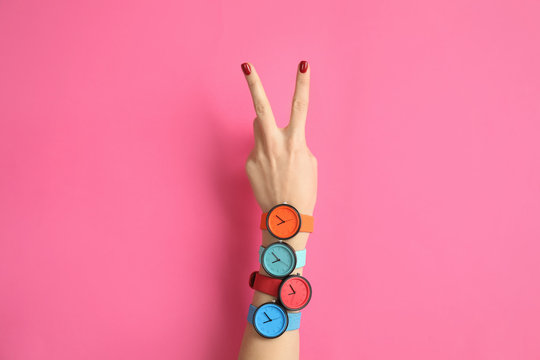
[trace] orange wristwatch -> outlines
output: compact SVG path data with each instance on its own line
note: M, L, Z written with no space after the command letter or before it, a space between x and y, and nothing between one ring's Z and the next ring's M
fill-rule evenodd
M286 240L292 238L299 232L312 232L314 220L313 216L300 214L296 208L289 204L283 203L273 207L266 213L262 214L261 219L260 228L264 230L268 230L271 235L276 238L282 240Z

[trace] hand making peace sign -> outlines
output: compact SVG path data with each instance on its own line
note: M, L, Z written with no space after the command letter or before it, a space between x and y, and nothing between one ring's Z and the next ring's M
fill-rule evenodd
M248 62L241 65L250 90L255 110L256 116L253 122L255 144L246 162L246 171L256 198L262 210L267 212L272 206L285 201L295 206L302 214L313 214L314 207L316 202L317 184L317 160L307 146L305 134L305 127L307 116L309 100L310 67L306 61L301 61L298 66L296 74L296 84L292 104L290 120L287 126L281 129L277 125L271 107L258 74L254 66Z

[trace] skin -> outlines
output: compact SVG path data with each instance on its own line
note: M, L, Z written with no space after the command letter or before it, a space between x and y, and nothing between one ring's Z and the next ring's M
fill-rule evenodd
M262 211L266 212L276 204L286 202L296 207L301 214L313 215L317 191L317 160L306 144L305 129L309 101L310 65L305 73L301 73L297 68L295 89L292 104L290 120L286 127L280 129L277 125L260 79L253 64L249 63L252 70L250 74L245 76L252 98L256 115L253 124L255 143L245 165L247 174L256 199ZM238 359L260 360L271 359L290 360L299 359L299 330L287 331L276 339L266 339L257 334L252 325L246 322L246 325ZM297 251L305 248L310 234L301 232L286 242ZM271 296L254 290L252 304L257 307L264 303L276 299ZM266 246L277 241L266 230L262 230L262 245ZM303 268L293 272L302 274ZM258 272L267 275L261 267Z

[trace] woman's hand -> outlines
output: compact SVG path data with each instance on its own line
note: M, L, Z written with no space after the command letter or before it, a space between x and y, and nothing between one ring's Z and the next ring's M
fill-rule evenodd
M313 215L317 190L317 161L307 146L305 138L305 126L308 107L310 71L307 62L302 61L298 67L290 121L286 128L278 128L261 82L253 66L248 63L241 64L249 86L257 116L254 121L255 145L246 162L246 171L256 198L262 210L266 212L275 205L286 202L296 207L301 214ZM267 342L258 335L253 326L248 325L245 330L240 352L239 359L260 359L264 358L295 360L299 359L299 330L287 331L279 337ZM306 248L309 233L301 232L286 242L297 251ZM255 290L251 304L257 307L270 301L275 301L275 297ZM262 230L262 246L266 247L277 240L266 230ZM299 274L303 274L303 268L299 268L294 271ZM261 265L259 274L267 275Z
M312 215L316 201L317 185L317 160L307 146L305 136L305 125L307 116L309 97L310 70L306 61L302 61L298 66L290 120L288 125L284 128L277 127L270 105L259 77L253 65L245 62L242 66L252 97L256 115L253 123L255 144L246 162L246 171L256 198L262 210L266 212L275 205L286 202L297 208L301 214Z

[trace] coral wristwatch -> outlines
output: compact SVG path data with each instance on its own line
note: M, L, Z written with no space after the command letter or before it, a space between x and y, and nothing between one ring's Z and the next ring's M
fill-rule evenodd
M302 309L308 305L312 295L312 289L308 280L300 275L291 275L284 279L271 278L260 274L255 271L250 275L249 286L255 290L265 293L278 298L280 304L288 310L296 311Z
M257 307L250 305L247 319L249 323L253 325L258 334L266 338L276 338L283 334L285 331L296 330L300 328L301 313L288 313L281 305L271 302L269 302Z
M288 244L281 242L270 244L267 248L261 246L259 250L259 259L262 266L269 275L276 278L282 278L287 276L293 272L297 268L305 267L306 253L306 249L296 251Z
M300 214L296 208L289 204L283 203L272 207L268 212L261 215L261 221L260 228L264 230L268 230L271 235L277 239L286 240L292 238L299 232L313 232L313 216Z

